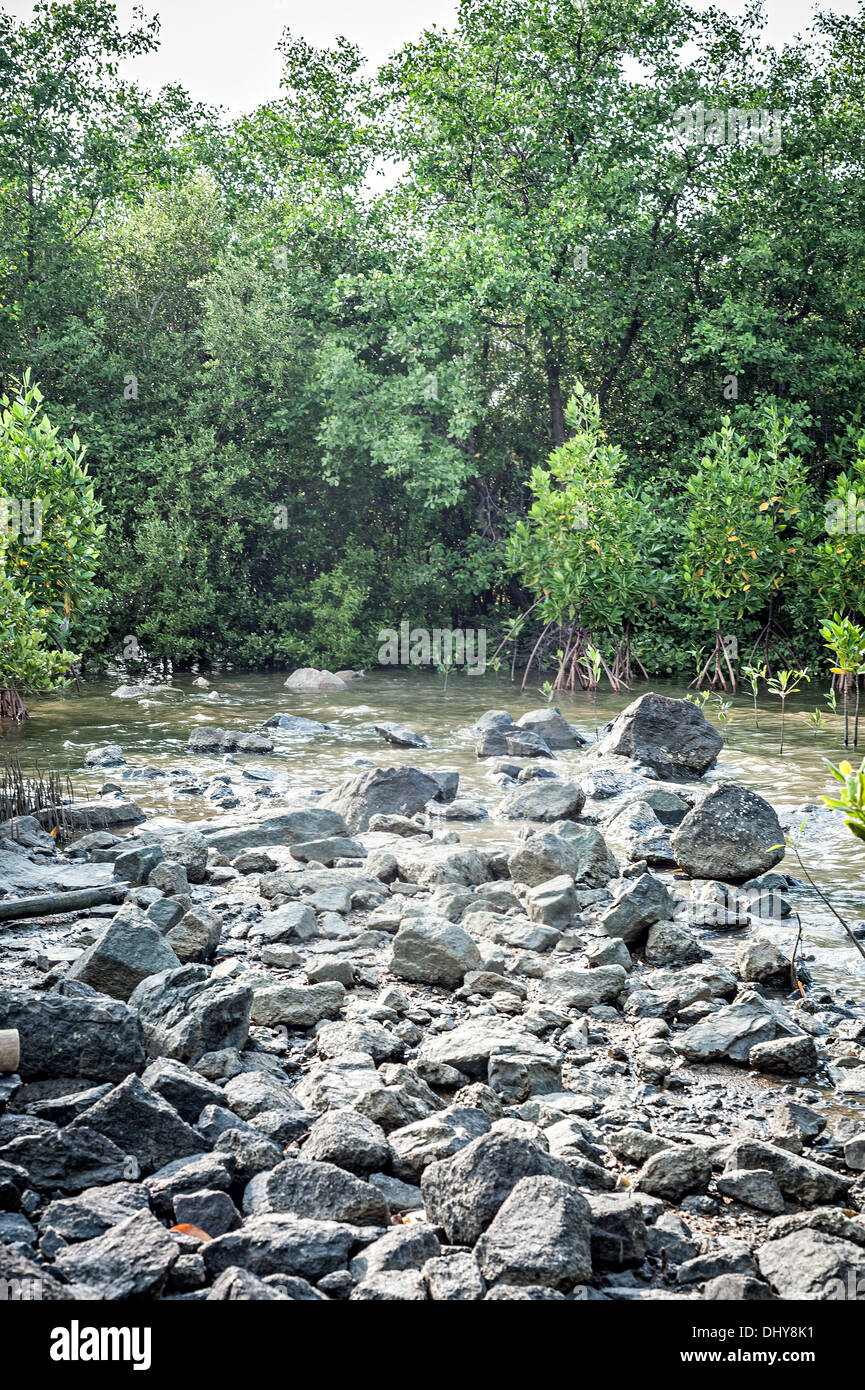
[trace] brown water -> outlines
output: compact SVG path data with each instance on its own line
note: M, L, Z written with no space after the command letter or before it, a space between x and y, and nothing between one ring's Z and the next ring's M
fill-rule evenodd
M80 693L70 690L33 698L25 725L0 729L0 751L14 752L25 766L68 772L77 793L95 793L106 780L119 780L114 769L84 770L84 752L94 745L117 743L123 748L129 767L187 767L200 772L224 770L222 757L192 757L185 752L190 730L203 723L250 731L277 712L301 715L330 725L328 732L309 738L278 734L275 754L239 760L264 764L288 774L293 788L329 788L351 773L358 758L386 765L408 761L422 768L451 767L461 772L461 796L477 797L492 811L502 795L487 763L476 761L472 725L489 708L507 709L515 716L545 703L534 681L523 696L503 673L480 676L451 675L445 692L438 676L415 670L372 673L337 693L299 695L283 689L284 674L247 674L231 671L209 677L220 701L208 701L185 674L142 700L118 700L109 693L119 682L84 684ZM719 725L726 744L708 780L735 779L767 797L782 815L829 792L833 783L824 761L844 758L842 718L826 714L826 726L815 734L808 723L808 711L824 703L817 685L787 702L784 756L779 755L779 705L764 697L758 704L759 727L755 730L750 696L733 699L730 720ZM800 850L812 875L851 923L865 917L865 846L849 835L840 818L827 812L812 818ZM865 1000L865 965L826 908L810 890L791 895L803 922L805 953L814 955L814 978L846 997ZM194 819L220 814L199 796L178 795L165 785L129 782L126 790L149 812ZM431 748L418 752L390 748L370 729L374 721L396 720L427 736ZM586 693L556 699L565 717L591 738L594 724L593 700ZM597 724L606 722L648 686L616 695L600 692L597 702ZM488 842L503 838L503 827L493 822L455 826L463 838ZM760 923L760 931L792 949L796 919ZM681 698L683 686L654 681L651 688ZM717 940L723 953L732 953L738 933ZM580 762L580 753L559 754L563 774L568 762ZM783 867L800 876L792 853ZM705 712L715 722L711 704Z

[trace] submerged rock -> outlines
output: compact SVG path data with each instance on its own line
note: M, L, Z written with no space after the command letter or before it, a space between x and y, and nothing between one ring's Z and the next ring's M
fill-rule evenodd
M784 858L783 832L775 810L762 797L734 783L722 782L716 784L703 795L671 835L671 844L678 867L693 877L737 883L767 872Z
M613 722L609 730L596 746L596 755L600 757L610 754L624 756L654 770L660 778L667 780L702 776L714 762L723 745L723 737L705 718L701 711L690 702L648 693L633 701Z

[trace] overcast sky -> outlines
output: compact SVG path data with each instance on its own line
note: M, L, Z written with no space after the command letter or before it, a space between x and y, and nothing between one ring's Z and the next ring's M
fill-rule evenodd
M138 61L130 71L143 85L156 89L168 81L182 84L195 99L226 107L232 114L247 111L278 94L280 62L274 46L286 26L317 47L328 46L339 33L356 42L375 65L430 25L449 26L456 12L456 0L311 0L189 0L141 0L146 14L158 13L161 19L160 51ZM807 26L813 11L812 0L767 0L767 39L777 46ZM0 8L28 19L34 7L28 0L0 0ZM824 7L851 14L857 11L856 0L835 0ZM133 6L130 0L121 0L117 7L125 28L130 23ZM742 12L743 0L718 0L719 8L731 14ZM709 0L693 0L702 9Z

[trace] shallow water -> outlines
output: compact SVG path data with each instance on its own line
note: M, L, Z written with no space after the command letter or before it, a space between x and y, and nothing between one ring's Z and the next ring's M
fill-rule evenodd
M95 794L105 781L120 780L115 769L84 770L84 754L91 746L117 742L123 748L129 768L183 766L211 772L224 769L222 757L193 757L185 753L189 732L202 722L250 732L276 712L301 715L330 725L328 732L310 738L277 734L275 754L236 760L269 765L289 775L292 788L329 788L353 773L358 758L386 765L407 762L423 768L455 767L461 774L461 796L476 796L492 811L502 795L487 763L476 761L472 725L487 708L506 708L516 717L545 703L533 680L524 695L503 673L480 676L451 675L446 691L439 676L415 670L371 673L339 693L295 694L283 688L285 675L229 671L208 677L220 700L207 700L186 673L142 700L115 699L110 693L119 682L92 683L30 700L31 718L20 727L0 727L0 751L17 755L27 772L33 765L69 774L77 794ZM844 758L842 718L826 714L826 727L814 734L807 720L808 711L825 702L816 686L787 702L784 755L779 755L779 706L763 697L758 704L758 729L749 695L736 697L722 729L726 746L706 780L735 779L767 797L782 814L816 801L834 785L824 761ZM813 818L800 846L803 859L816 881L851 923L865 917L865 845L851 837L840 817L827 812ZM816 981L832 988L840 997L865 1001L865 965L833 917L810 889L790 895L802 918L804 949ZM166 785L129 781L123 786L148 811L194 820L221 814L199 796L174 794ZM648 688L681 698L683 685L654 682L617 695L602 691L596 700L599 727ZM391 749L371 730L373 722L395 720L427 736L429 751ZM591 695L557 696L557 707L582 732L591 738L596 718ZM493 820L479 825L455 823L462 838L489 843L502 838L504 828ZM760 922L759 930L791 950L797 927L794 919ZM713 947L732 955L739 933L718 934ZM783 868L802 877L790 851ZM561 753L561 772L581 754Z

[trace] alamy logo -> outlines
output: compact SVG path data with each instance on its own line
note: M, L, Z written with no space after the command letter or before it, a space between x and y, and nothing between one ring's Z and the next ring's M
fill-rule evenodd
M403 621L398 629L382 629L378 634L379 648L377 658L380 665L431 665L447 668L463 665L469 675L483 674L486 667L486 629L434 629L412 628L408 621Z
M852 534L865 534L865 498L858 496L854 490L850 489L845 498L836 496L828 499L825 504L825 529L829 535Z
M0 495L0 533L12 538L20 538L37 545L42 539L42 526L43 508L41 499L21 498L11 498Z
M8 1279L0 1278L0 1302L12 1301L16 1302L25 1301L42 1301L42 1280L38 1278L23 1277L19 1279Z
M151 1349L152 1333L150 1328L106 1327L81 1327L77 1320L73 1320L69 1327L55 1327L51 1333L50 1358L59 1362L81 1362L118 1361L131 1362L134 1370L148 1370L151 1365Z
M782 112L778 110L727 108L706 109L702 100L691 107L679 107L674 114L675 132L689 145L762 145L776 154L780 148L782 135Z

